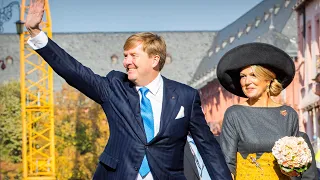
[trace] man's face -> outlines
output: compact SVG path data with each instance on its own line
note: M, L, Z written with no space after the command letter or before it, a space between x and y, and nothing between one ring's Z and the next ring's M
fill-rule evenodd
M270 82L266 80L264 80L257 78L253 71L252 67L245 67L240 73L240 83L243 91L245 95L249 98L257 99L261 97L262 96L266 97L264 96L267 94L266 90Z
M147 53L143 51L143 46L144 45L140 44L134 48L127 50L124 51L124 56L123 65L126 69L126 71L128 75L128 79L134 83L139 86L144 86L145 80L146 79L151 75L154 70L154 57L149 57Z

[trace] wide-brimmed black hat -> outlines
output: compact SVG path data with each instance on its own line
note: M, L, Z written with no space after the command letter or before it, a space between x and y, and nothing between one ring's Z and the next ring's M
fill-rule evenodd
M286 53L282 50L276 47L269 44L261 43L248 43L236 47L227 52L220 60L217 67L217 76L219 80L221 85L227 90L232 93L238 96L246 97L242 90L240 83L240 71L244 68L251 65L260 65L267 68L272 71L276 74L276 78L282 85L284 89L290 84L294 77L295 73L295 67L292 58Z

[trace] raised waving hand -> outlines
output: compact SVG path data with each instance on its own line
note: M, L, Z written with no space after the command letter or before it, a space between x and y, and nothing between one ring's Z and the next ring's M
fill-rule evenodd
M44 8L45 0L30 0L30 5L28 13L26 19L25 26L29 32L31 36L32 37L36 36L41 31L39 25L41 23L43 16L44 12Z

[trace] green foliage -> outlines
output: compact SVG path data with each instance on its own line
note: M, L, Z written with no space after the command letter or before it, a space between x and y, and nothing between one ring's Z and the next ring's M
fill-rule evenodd
M54 109L55 129L56 171L57 179L62 180L78 180L91 179L96 168L99 156L102 152L109 136L109 129L106 117L100 105L94 102L73 88L68 85L64 85L60 92L55 93L55 105ZM0 86L0 151L1 155L0 157L1 175L0 179L21 179L22 171L21 155L22 141L22 134L21 111L19 82L10 82Z
M97 164L99 155L101 154L109 136L109 130L105 115L100 105L94 102L73 88L67 85L64 85L62 91L55 94L55 119L56 149L56 166L57 177L60 179L80 180L81 179L91 179Z
M12 81L5 84L0 85L0 155L1 153L0 159L1 175L0 179L21 179L22 171L21 161L22 141L22 130L21 115L20 92L20 86L19 82Z
M8 161L14 163L21 162L22 138L22 129L21 116L20 93L20 86L19 82L11 82L7 83L0 86L0 148L1 154L0 161Z

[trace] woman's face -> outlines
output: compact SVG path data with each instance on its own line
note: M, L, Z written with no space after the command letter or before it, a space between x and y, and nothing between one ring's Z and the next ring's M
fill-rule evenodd
M255 74L254 73L253 68L250 66L245 68L240 72L240 82L242 89L242 90L247 97L253 99L258 99L261 97L268 97L267 95L267 91L266 91L270 83L270 81L257 78Z

